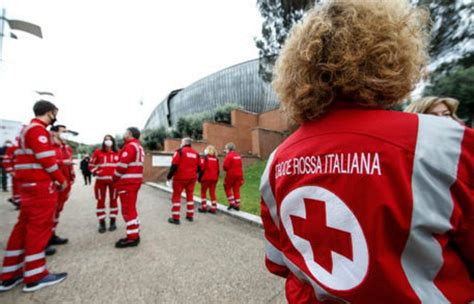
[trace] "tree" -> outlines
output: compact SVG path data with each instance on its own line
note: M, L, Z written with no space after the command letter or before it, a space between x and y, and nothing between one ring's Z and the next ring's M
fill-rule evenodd
M167 137L170 137L171 133L167 131L165 127L160 127L160 128L148 130L143 131L143 144L146 149L151 151L158 150L162 150L164 146L164 142Z
M458 114L461 118L467 118L470 126L474 120L474 66L466 69L460 67L455 70L434 75L430 84L426 86L423 95L426 96L439 96L457 98L460 102Z
M454 65L461 64L465 67L472 66L474 50L472 43L474 36L474 18L470 18L474 13L474 1L458 0L411 0L412 4L429 8L432 20L432 41L430 49L432 60L431 70L444 70ZM257 6L264 20L262 26L262 37L255 40L258 48L260 61L259 73L263 80L270 81L272 76L272 70L276 59L290 31L291 27L303 17L303 13L321 0L257 0Z
M314 0L257 0L257 6L264 20L262 26L262 37L256 40L256 45L259 50L259 56L260 60L259 67L259 75L267 82L271 81L273 66L283 44L287 37L292 26L303 17L304 11L312 7Z

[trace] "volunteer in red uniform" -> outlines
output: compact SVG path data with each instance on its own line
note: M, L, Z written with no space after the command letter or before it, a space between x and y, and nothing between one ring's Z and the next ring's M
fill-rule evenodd
M134 127L129 127L124 135L125 145L119 152L119 162L113 176L114 188L117 192L121 202L121 208L123 217L126 224L126 238L121 239L114 245L118 248L133 247L138 245L140 241L139 231L140 227L139 219L136 207L138 194L140 188L143 181L143 165L145 154L139 140L140 136L140 131Z
M67 137L67 130L65 125L54 125L50 130L52 137L52 141L60 170L65 177L69 185L62 191L58 191L58 200L54 220L53 233L48 245L63 245L68 243L68 239L57 236L56 231L60 215L70 195L71 189L75 179L75 175L73 165L73 149L66 143Z
M262 205L261 213L266 239L266 266L272 273L286 278L286 295L289 303L468 303L474 300L474 133L451 120L428 115L418 115L384 110L403 101L422 76L427 59L427 15L411 5L408 0L390 1L329 0L309 11L303 22L295 26L277 60L273 85L285 112L300 127L271 154L261 181Z
M182 138L181 148L174 153L172 160L172 165L167 177L169 183L172 180L173 195L172 193L172 209L171 211L172 215L168 220L169 223L174 224L180 224L181 193L185 190L186 194L186 219L192 222L194 218L194 201L193 197L195 184L197 179L200 168L200 158L198 152L191 147L192 143L192 138Z
M99 221L99 233L103 233L106 232L106 220L107 216L105 203L107 195L107 188L109 192L109 212L110 224L109 231L113 231L116 230L116 218L118 214L117 192L113 189L113 183L112 179L119 160L116 144L114 137L110 135L106 135L103 140L102 147L98 149L93 153L92 158L89 164L90 171L96 176L96 181L94 187L94 191L97 202L96 214Z
M16 152L15 168L15 176L18 180L20 186L21 204L19 217L7 243L0 280L0 291L7 291L24 281L25 285L23 291L30 292L59 283L66 278L67 273L51 274L46 267L45 249L51 236L57 201L57 194L56 187L63 191L67 186L67 181L59 169L54 149L50 141L50 136L45 127L55 122L58 110L55 105L47 101L38 101L33 108L36 118L31 121L30 125L22 130L19 148Z
M201 207L197 210L200 212L209 212L214 214L217 212L216 187L218 182L219 176L219 161L217 157L217 152L214 146L210 145L204 150L204 156L201 160L201 171L198 179L201 184ZM207 207L207 191L209 191L211 202L211 207L209 210Z
M226 174L224 181L224 189L226 193L228 199L229 205L227 210L234 209L238 211L240 210L240 188L244 183L243 171L242 164L241 156L235 151L235 145L232 143L228 143L225 147L226 156L224 160L223 168Z
M14 167L15 159L15 152L18 148L18 146L10 141L7 145L7 149L3 161L3 165L7 174L11 175L12 189L12 196L9 200L12 204L19 208L21 200L20 197L18 180L15 177Z

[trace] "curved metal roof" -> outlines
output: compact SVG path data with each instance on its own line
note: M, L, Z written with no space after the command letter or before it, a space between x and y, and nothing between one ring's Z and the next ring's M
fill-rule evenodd
M145 129L157 128L162 126L167 127L175 126L179 118L192 114L212 111L222 105L230 103L239 105L245 110L252 112L259 113L271 110L278 107L277 98L269 83L264 82L260 77L258 73L259 69L259 63L258 59L254 59L221 70L197 81L184 89L172 91L165 99L161 101L151 114L145 126Z

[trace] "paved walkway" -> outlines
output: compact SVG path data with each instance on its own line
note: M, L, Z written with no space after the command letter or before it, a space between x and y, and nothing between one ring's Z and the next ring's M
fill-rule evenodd
M91 187L79 183L74 186L72 195L63 212L58 232L60 236L68 237L71 241L68 245L58 247L58 253L47 260L51 272L69 272L69 278L59 285L47 288L32 294L24 294L19 287L12 291L0 295L0 304L19 303L177 303L284 303L284 281L268 273L264 265L263 237L261 229L222 214L214 216L197 214L194 224L184 220L180 226L171 225L166 222L170 212L170 200L168 194L144 185L140 191L138 207L142 226L141 235L142 241L138 248L114 249L114 242L124 235L124 223L120 217L117 231L98 235L94 209L95 205ZM0 247L4 248L9 234L17 216L17 212L10 204L6 203L7 195L0 192Z

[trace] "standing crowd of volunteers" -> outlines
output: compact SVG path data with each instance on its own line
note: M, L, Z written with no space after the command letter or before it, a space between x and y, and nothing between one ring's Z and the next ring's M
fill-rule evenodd
M61 282L67 277L67 273L50 273L46 264L46 256L55 254L56 249L51 246L68 244L68 239L59 237L56 232L61 213L69 197L75 178L72 148L66 143L68 131L65 125L55 124L59 109L51 102L42 100L35 103L33 110L35 117L21 132L16 145L12 142L2 160L2 165L13 178L13 194L12 201L19 209L19 217L8 239L0 275L0 293L11 289L24 282L23 292L32 292ZM105 198L108 189L110 198L109 216L110 220L109 230L115 230L118 211L117 197L120 199L123 218L126 224L125 237L118 240L115 245L116 248L134 247L140 243L138 214L136 208L137 198L143 179L143 171L144 151L139 141L140 131L134 127L129 127L124 134L125 145L119 152L111 135L105 136L102 148L96 151L87 168L97 177L94 189L97 201L97 216L99 220L99 232L105 232L107 215L105 205ZM81 165L81 170L86 169Z
M172 187L172 200L171 216L168 220L169 223L180 225L181 196L184 190L186 199L186 220L192 222L194 219L194 191L196 182L201 182L201 205L198 209L199 212L215 214L217 210L216 188L219 179L220 167L216 148L211 145L206 148L202 158L192 146L192 138L182 138L181 147L173 154L171 167L167 177L167 184ZM244 180L241 156L235 150L235 146L232 142L225 145L225 154L223 168L226 173L224 183L224 187L228 200L228 210L233 209L240 211L240 187L244 184ZM211 204L209 209L207 205L207 195L208 191Z

